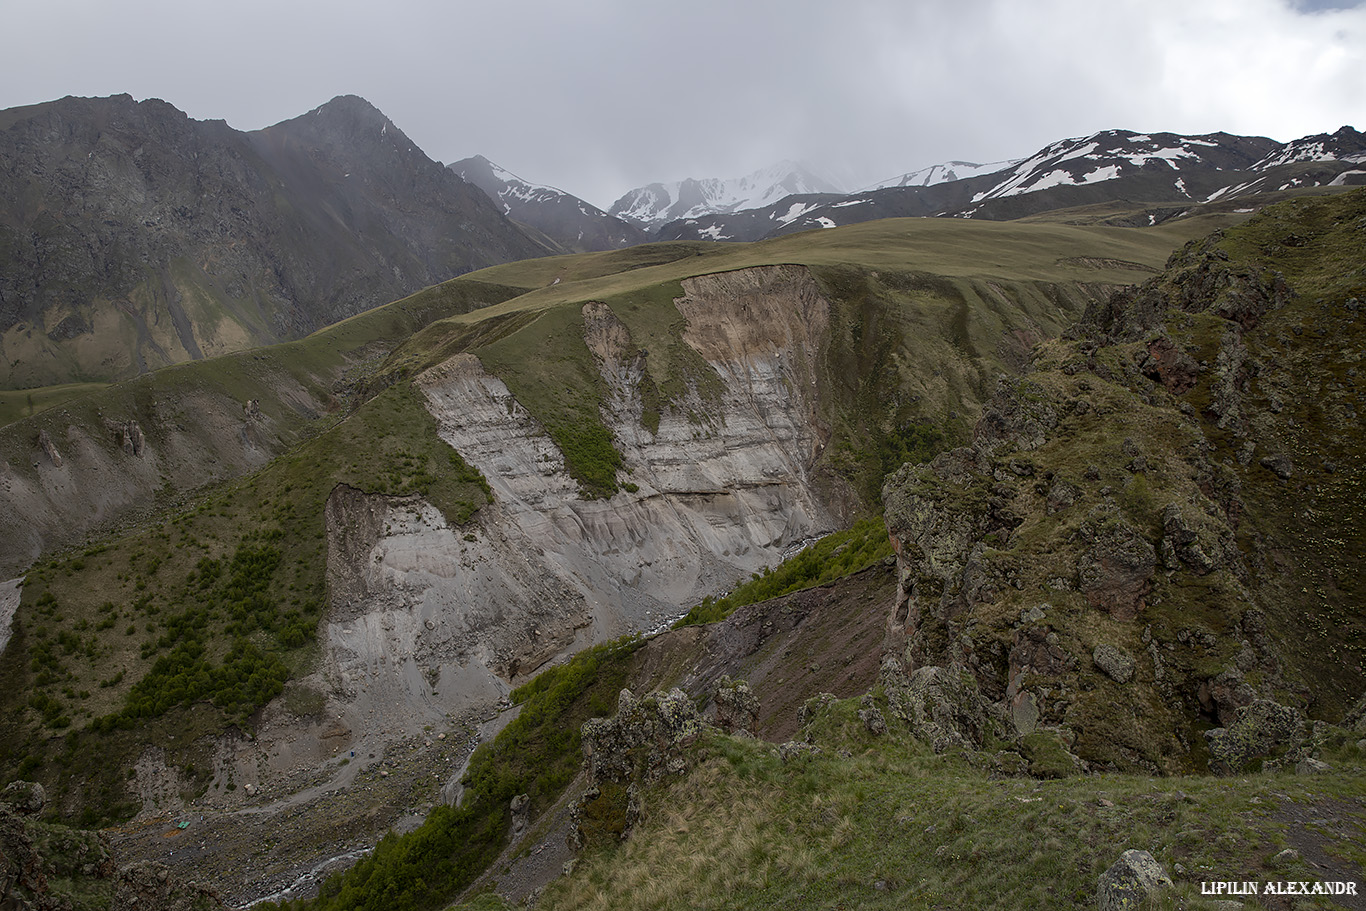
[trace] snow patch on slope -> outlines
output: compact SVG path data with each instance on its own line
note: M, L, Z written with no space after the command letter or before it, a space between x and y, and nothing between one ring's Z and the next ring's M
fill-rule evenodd
M899 187L926 187L948 182L967 179L1006 170L1019 164L1019 159L986 163L977 163L961 161L951 161L926 167L874 185L860 192Z

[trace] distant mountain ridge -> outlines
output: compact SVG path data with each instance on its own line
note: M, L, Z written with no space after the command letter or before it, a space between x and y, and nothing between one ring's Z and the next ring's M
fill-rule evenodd
M0 112L0 354L0 386L17 387L125 377L159 366L293 338L439 281L491 264L558 251L509 223L481 192L429 158L379 110L357 96L341 96L306 114L250 134L234 130L222 121L196 121L164 101L119 97L66 99Z
M1195 136L1110 130L1054 143L1026 158L992 167L956 161L929 167L852 195L821 199L794 195L758 209L692 215L656 229L658 239L751 241L796 231L833 227L881 218L947 216L1004 220L1058 209L1124 200L1163 206L1173 215L1192 204L1302 187L1359 185L1366 182L1366 136L1347 125L1332 134L1321 134L1282 144L1267 138L1218 133Z
M533 184L502 168L480 154L448 165L462 179L482 189L507 217L536 229L570 252L591 252L621 248L648 241L648 235L637 226L615 217L573 195L554 187Z

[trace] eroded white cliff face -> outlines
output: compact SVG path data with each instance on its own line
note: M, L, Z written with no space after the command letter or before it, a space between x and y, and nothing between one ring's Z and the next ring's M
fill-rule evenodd
M828 435L817 419L815 362L828 334L829 306L804 268L772 267L691 279L676 304L688 323L683 339L703 357L719 379L720 396L690 392L688 400L663 411L656 431L642 427L639 385L646 367L624 326L604 303L584 307L586 338L611 392L602 414L626 463L622 478L638 488L606 499L584 500L553 441L503 384L469 354L457 355L416 378L443 437L489 480L495 499L466 528L451 528L433 507L415 498L396 500L339 487L328 504L330 616L323 630L325 656L320 678L344 724L362 738L379 724L412 728L449 712L496 701L517 680L563 651L649 627L769 564L792 542L840 524L813 482L810 470Z
M601 636L638 628L777 560L781 549L792 541L838 523L813 486L809 471L827 435L816 419L815 357L828 331L828 305L804 269L774 267L688 280L676 305L688 321L684 338L717 373L722 391L719 400L704 401L694 390L689 400L663 410L656 432L642 427L639 385L645 369L626 328L604 303L585 306L585 339L611 392L603 415L625 460L623 478L639 488L601 500L582 500L552 441L495 377L488 375L472 355L459 355L418 378L444 438L485 474L506 517L533 543L544 570L583 594Z

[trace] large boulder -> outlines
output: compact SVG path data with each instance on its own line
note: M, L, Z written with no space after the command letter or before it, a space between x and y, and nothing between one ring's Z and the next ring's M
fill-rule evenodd
M1171 887L1173 883L1170 877L1148 851L1130 849L1124 852L1118 860L1102 874L1098 882L1097 901L1100 911L1135 911L1145 906L1149 899L1157 897L1163 889Z
M46 804L46 794L41 784L27 781L15 781L8 784L0 795L0 804L5 804L18 816L39 816Z
M1303 738L1305 724L1303 716L1296 710L1267 699L1259 699L1237 710L1234 721L1225 728L1216 728L1205 733L1211 755L1211 768L1218 772L1233 773L1246 769L1253 761L1282 752Z
M745 680L733 680L728 675L721 677L716 686L714 695L715 719L717 726L728 733L753 736L760 706L759 701Z
M906 676L895 658L889 656L883 663L881 680L886 692L889 710L906 724L912 735L928 744L938 753L957 747L975 748L982 743L990 722L985 702L972 675L964 671L946 667L923 667Z
M1128 683L1133 677L1135 669L1135 662L1129 654L1116 646L1106 643L1102 643L1094 650L1092 658L1096 667L1116 682L1122 684Z

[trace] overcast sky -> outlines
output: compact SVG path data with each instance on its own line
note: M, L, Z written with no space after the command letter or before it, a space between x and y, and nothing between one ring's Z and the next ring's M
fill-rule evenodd
M0 108L74 95L161 97L197 119L224 119L239 130L257 129L303 113L342 93L369 98L431 157L448 162L479 153L530 181L555 185L605 208L630 187L688 177L737 177L784 158L808 160L850 190L949 159L983 162L1026 156L1052 141L1105 129L1256 134L1284 140L1366 123L1366 13L1362 0L778 0L387 0L234 0L0 0L6 47L0 58Z

